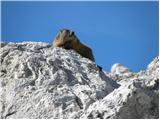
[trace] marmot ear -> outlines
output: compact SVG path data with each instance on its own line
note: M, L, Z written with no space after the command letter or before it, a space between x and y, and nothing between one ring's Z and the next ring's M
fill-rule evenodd
M73 36L74 34L73 30L72 32L71 30L70 35Z

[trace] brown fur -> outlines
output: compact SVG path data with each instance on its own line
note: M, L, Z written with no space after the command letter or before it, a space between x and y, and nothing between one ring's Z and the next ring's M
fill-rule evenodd
M65 49L72 49L76 51L78 53L84 57L88 58L93 61L95 61L94 58L91 48L90 48L87 46L81 43L77 37L75 36L74 32L70 30L64 29L65 30L61 30L58 35L55 39L53 43L53 46L56 47L61 47Z

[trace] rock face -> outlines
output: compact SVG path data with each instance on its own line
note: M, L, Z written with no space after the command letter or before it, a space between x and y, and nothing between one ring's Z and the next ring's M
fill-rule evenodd
M34 42L24 42L22 43L11 43L7 44L0 49L1 62L0 75L1 76L0 83L0 118L38 118L40 119L53 118L106 118L158 118L159 112L159 75L159 64L158 66L159 59L155 58L152 63L148 66L147 70L135 74L128 69L130 75L125 75L122 69L118 70L116 65L111 68L113 68L111 73L106 74L105 71L100 71L96 64L88 59L81 56L72 50L66 50L59 48L52 48L48 43ZM125 68L121 64L121 68Z

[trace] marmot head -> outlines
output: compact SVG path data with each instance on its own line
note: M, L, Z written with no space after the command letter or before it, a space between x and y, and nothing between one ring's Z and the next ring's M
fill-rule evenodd
M74 32L68 29L64 29L60 30L60 31L57 36L56 39L60 40L63 44L64 43L72 41L76 39L77 38L74 33Z

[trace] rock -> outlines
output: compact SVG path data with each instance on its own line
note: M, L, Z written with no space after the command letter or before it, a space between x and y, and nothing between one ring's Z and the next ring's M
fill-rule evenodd
M147 67L146 74L154 79L154 78L158 78L159 76L159 57L157 57L154 59L153 60Z
M95 63L88 59L83 57L72 50L67 50L60 48L53 48L48 43L36 42L24 42L20 43L8 43L0 49L1 62L0 83L0 119L8 118L21 119L23 118L42 119L48 119L65 118L69 119L82 118L132 118L159 118L159 77L158 75L159 71L158 58L155 58L152 63L148 65L147 70L136 73L136 78L134 72L123 66L118 64L111 68L113 72L109 73L100 70Z
M147 69L148 70L137 73L139 75L136 79L133 75L127 78L124 77L122 73L119 73L123 76L120 82L121 86L117 89L116 89L102 99L95 102L91 105L89 107L81 117L82 118L89 118L93 119L97 118L106 119L155 119L159 118L159 67L159 60L157 56L150 64L149 64ZM106 73L110 76L112 74Z
M101 99L118 87L120 86L111 79L106 76L103 72L99 71L95 63L86 58L81 57L81 56L72 50L68 51L60 48L53 48L47 43L26 42L24 43L10 43L2 48L0 50L0 54L2 58L1 62L2 64L1 68L0 93L0 102L1 106L0 111L0 117L3 118L45 118L77 118L81 112L85 111L89 106L91 104L99 99Z
M147 119L145 118L152 119L159 118L159 98L158 100L159 93L157 89L158 89L158 84L156 83L154 83L153 87L149 87L149 84L143 83L142 80L138 80L133 79L135 80L130 81L126 84L123 85L117 89L116 89L104 98L101 100L97 101L91 105L90 106L85 113L81 118L89 118L93 119L97 118L106 119Z
M133 72L129 69L123 65L119 63L115 63L111 68L111 72L110 73L106 73L106 75L114 80L120 84L124 84L122 83L128 81L128 79L135 77L137 77L134 72Z
M127 76L131 76L132 75L132 71L128 69L128 68L121 64L117 63L113 65L111 69L111 73L119 75Z

